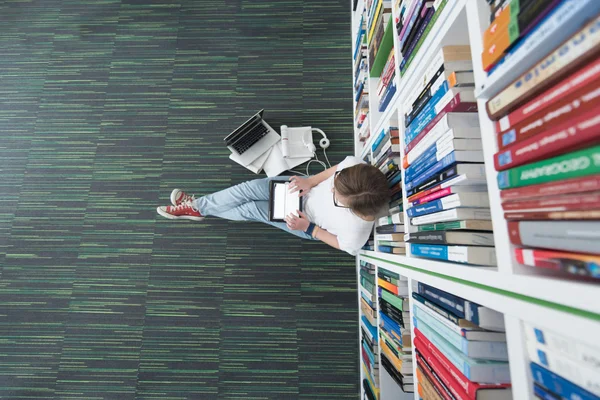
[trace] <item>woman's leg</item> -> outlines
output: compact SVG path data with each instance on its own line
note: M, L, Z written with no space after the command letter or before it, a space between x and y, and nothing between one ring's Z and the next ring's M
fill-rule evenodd
M268 201L269 197L269 184L270 178L265 178L245 182L206 196L201 197L193 201L194 207L199 210L203 216L218 216L222 213L245 203L256 201Z
M219 212L211 215L222 218L234 221L253 221L262 222L273 226L304 239L309 239L314 240L311 236L301 231L294 231L289 229L285 223L273 222L269 220L269 204L268 200L263 200L259 201L250 201L231 209Z

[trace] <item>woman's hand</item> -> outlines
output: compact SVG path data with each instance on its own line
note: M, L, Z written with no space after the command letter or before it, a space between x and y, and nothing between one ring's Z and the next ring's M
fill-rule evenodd
M305 214L301 211L297 211L298 215L291 214L285 218L286 223L288 228L292 230L299 230L305 232L309 226L310 222Z
M296 176L290 177L290 193L293 193L299 191L299 195L300 197L304 196L309 193L311 189L314 185L310 178L303 178Z

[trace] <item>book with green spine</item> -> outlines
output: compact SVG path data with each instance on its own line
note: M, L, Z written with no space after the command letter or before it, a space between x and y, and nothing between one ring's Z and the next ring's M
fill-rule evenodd
M361 278L360 283L368 292L373 293L374 293L375 286L374 283L371 283L362 277Z
M425 30L423 34L417 43L414 50L404 65L400 70L401 75L402 77L411 64L413 60L418 53L421 46L427 37L443 11L445 7L449 0L443 0L441 4L438 9L436 9L435 13L432 18Z
M381 298L391 304L395 307L402 311L408 311L408 300L406 300L406 305L404 305L404 300L387 291L383 289L381 289Z
M363 278L367 281L372 284L376 283L375 282L374 274L370 274L369 272L362 268L361 268L360 272L361 278Z
M498 183L500 189L506 189L532 185L580 177L600 173L600 145L573 152L500 172L497 177Z

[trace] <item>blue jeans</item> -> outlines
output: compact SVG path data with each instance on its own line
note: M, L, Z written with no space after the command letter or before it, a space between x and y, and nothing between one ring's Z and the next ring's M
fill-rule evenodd
M256 221L268 224L305 239L314 239L303 231L294 231L289 229L285 223L269 221L269 183L271 179L280 180L290 180L286 177L258 179L245 182L195 200L194 205L200 212L204 216L213 216L234 221Z

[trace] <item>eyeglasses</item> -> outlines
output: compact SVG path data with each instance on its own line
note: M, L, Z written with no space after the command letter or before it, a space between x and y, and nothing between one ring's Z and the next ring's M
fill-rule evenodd
M336 207L343 208L351 208L349 207L341 204L337 201L336 194L335 185L333 185L332 190L333 198L333 202ZM341 171L336 171L334 175L333 183L335 180Z

